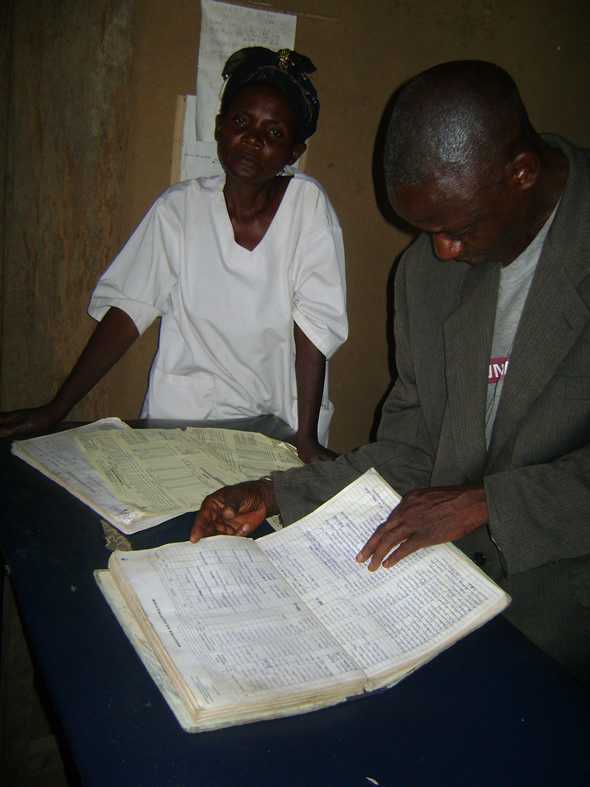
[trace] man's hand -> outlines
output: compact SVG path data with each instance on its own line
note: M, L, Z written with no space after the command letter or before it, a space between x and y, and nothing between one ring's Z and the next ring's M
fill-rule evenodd
M51 405L46 405L41 407L0 413L0 438L18 438L42 434L47 432L61 420L61 415L57 413Z
M219 534L228 535L248 536L269 516L277 512L274 498L272 481L264 479L250 481L224 487L205 497L191 530L190 539L193 544L205 537Z
M296 434L294 442L299 457L305 464L317 461L332 461L337 458L338 454L322 446L317 440L312 438L307 435L302 435Z
M356 557L357 561L362 563L370 559L368 569L373 572L381 565L388 569L416 550L431 545L457 540L488 522L488 510L484 487L452 487L448 486L414 490L407 494L385 522L379 526Z

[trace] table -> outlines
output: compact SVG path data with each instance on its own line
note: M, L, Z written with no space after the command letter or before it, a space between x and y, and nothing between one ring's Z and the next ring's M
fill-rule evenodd
M0 542L39 679L50 701L59 736L80 784L115 787L237 787L241 785L256 787L437 787L444 785L472 787L590 785L590 706L588 693L503 619L495 619L390 690L302 716L193 735L183 733L95 585L93 570L106 567L109 554L98 517L72 496L9 453L9 442L0 443L0 473L3 507ZM193 515L186 515L129 538L135 549L186 539Z

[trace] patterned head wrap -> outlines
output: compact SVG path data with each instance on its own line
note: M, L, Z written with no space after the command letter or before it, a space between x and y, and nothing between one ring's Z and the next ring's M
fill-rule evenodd
M316 131L320 105L316 89L307 75L314 72L316 68L309 58L289 49L281 49L276 52L263 47L246 47L232 54L225 64L222 75L226 82L221 101L221 113L224 113L239 90L248 85L267 84L277 88L285 95L295 115L297 123L297 142L303 142Z

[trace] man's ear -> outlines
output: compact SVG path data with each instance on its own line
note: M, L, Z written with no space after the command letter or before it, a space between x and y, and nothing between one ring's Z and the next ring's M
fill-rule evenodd
M306 151L307 147L305 143L298 143L293 146L291 156L288 163L293 165L303 154Z
M219 137L222 119L222 115L218 114L215 119L215 128L214 137L215 141L218 141Z
M535 152L529 151L519 153L508 165L511 183L520 190L527 190L533 187L536 183L540 175L541 166L539 157Z

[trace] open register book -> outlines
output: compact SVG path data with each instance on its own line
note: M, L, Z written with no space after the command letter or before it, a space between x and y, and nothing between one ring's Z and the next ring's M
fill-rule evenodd
M120 622L184 729L193 732L300 713L327 706L378 688L390 686L504 609L510 598L453 545L439 545L412 554L394 568L371 573L353 559L363 544L399 501L399 497L375 470L370 470L321 507L289 527L256 540L227 536L207 538L195 545L185 542L137 552L114 552L107 571L96 572L97 581Z
M13 442L12 452L63 487L124 533L132 534L156 525L188 511L198 510L204 497L222 486L260 477L274 471L302 465L293 446L258 433L216 428L133 429L117 418L106 418L84 426L45 436Z

